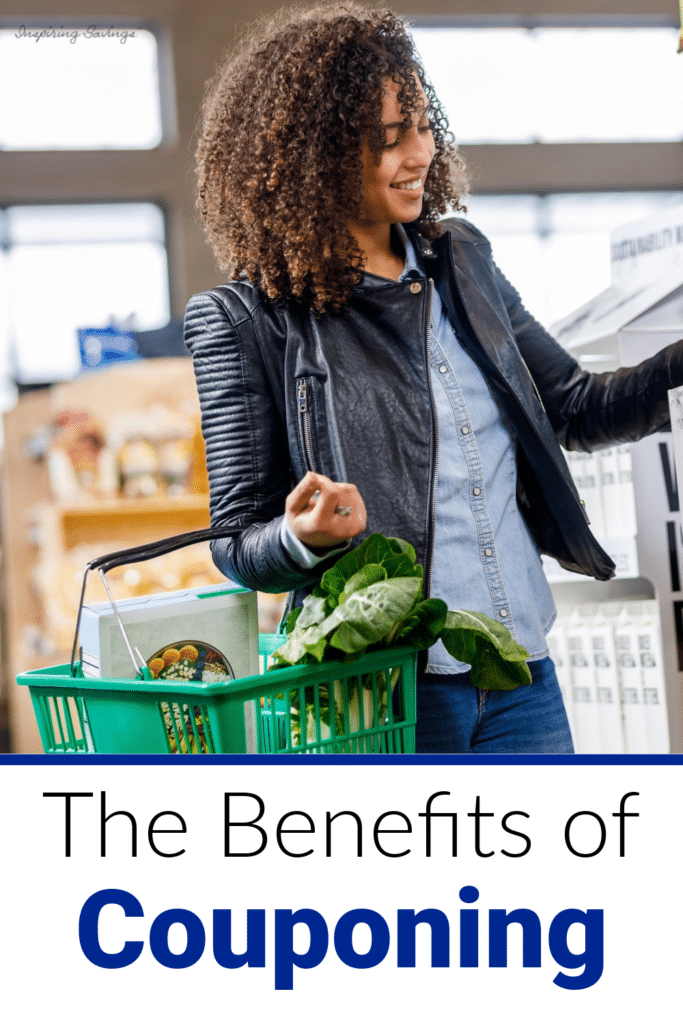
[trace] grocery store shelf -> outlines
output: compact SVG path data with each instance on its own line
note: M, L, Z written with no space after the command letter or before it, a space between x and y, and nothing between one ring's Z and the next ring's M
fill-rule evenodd
M190 495L149 499L125 499L74 504L56 503L39 509L38 518L42 546L51 553L56 554L82 544L94 543L103 540L110 541L112 550L118 546L125 547L209 526L208 494Z
M51 506L64 516L83 517L93 516L97 517L103 514L117 514L130 515L190 511L208 511L208 494L187 494L174 496L164 495L163 497L127 499L121 498L68 503L56 502Z

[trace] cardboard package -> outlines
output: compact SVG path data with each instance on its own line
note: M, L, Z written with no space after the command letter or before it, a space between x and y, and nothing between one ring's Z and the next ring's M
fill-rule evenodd
M155 678L174 680L200 679L204 681L221 682L258 673L257 592L234 586L219 584L163 594L148 595L117 602L117 607L132 648L138 650ZM84 675L91 678L134 678L136 674L111 603L83 605L80 630L81 656Z

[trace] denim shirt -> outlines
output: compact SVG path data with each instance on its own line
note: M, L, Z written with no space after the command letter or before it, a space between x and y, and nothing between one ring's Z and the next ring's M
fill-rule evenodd
M549 655L545 636L555 619L555 606L538 551L518 507L516 497L516 439L506 413L482 373L463 348L447 316L437 290L433 289L430 347L430 376L439 429L437 491L431 595L445 600L449 608L481 611L504 624L529 653L529 661ZM469 670L469 666L451 657L440 641L429 650L427 672L453 674ZM398 226L406 251L405 269L399 280L426 276L406 233Z
M545 637L555 618L554 601L542 567L540 555L519 510L516 498L516 441L508 417L477 366L462 347L442 305L437 289L433 289L430 347L430 376L439 431L435 527L431 595L443 599L450 609L479 610L503 623L529 653L529 660L537 660L549 655ZM429 651L427 673L452 674L468 671L470 666L454 659L439 640ZM280 538L296 563L310 567L321 561L294 536L284 519ZM398 225L407 260L399 281L426 276L406 232Z

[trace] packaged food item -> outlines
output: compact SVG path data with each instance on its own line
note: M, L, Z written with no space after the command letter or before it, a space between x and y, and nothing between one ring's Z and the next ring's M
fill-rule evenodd
M121 413L114 417L108 427L108 443L116 453L122 494L128 498L147 498L165 494L176 496L189 493L192 488L197 426L196 417L158 404L137 411Z
M125 498L148 498L156 496L160 491L159 468L159 457L153 445L147 440L141 437L128 439L117 452L117 459L121 482L121 492Z
M184 437L162 441L158 446L159 470L166 492L170 495L183 494L188 491L194 453L192 439Z
M138 650L155 678L200 679L221 682L258 673L257 593L228 583L163 594L148 595L115 602L131 646ZM110 602L83 606L80 629L81 659L84 675L91 678L133 678L136 672Z
M118 489L117 475L111 450L107 447L103 425L86 411L69 410L59 414L49 429L50 440L47 451L47 464L52 492L59 500L68 501L82 497L99 498L114 496Z

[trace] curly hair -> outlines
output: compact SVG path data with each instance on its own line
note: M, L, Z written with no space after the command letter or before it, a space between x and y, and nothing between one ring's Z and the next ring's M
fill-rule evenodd
M429 238L442 234L437 220L451 207L459 211L466 186L465 165L457 155L444 112L427 77L403 21L393 13L348 2L307 8L288 8L260 22L228 52L208 86L202 107L201 128L197 150L198 208L220 268L256 283L270 300L295 298L309 302L316 311L342 312L363 271L364 256L346 224L360 214L363 140L378 163L385 138L381 122L382 102L387 78L399 84L398 101L407 128L419 105L418 79L429 101L435 152L427 177L422 210L414 225Z

